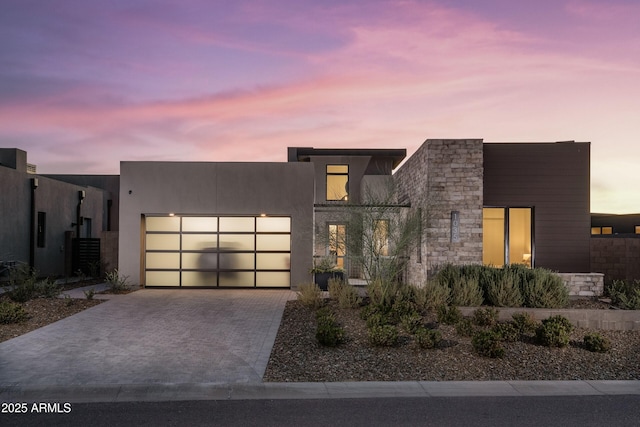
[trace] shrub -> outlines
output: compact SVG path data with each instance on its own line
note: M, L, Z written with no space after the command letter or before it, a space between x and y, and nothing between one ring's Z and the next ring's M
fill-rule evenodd
M520 332L513 322L506 323L499 323L493 326L492 331L499 335L501 340L507 342L515 342L519 340L521 335Z
M620 280L616 280L605 287L605 293L610 296L613 304L623 309L636 310L640 310L640 280L636 280L632 282Z
M123 276L120 275L117 269L114 269L113 271L106 274L106 280L110 287L111 292L115 293L115 294L128 292L130 289L129 281L129 277L125 275Z
M521 307L523 303L523 298L520 289L520 276L517 270L512 268L499 270L494 276L494 280L486 285L486 296L489 304L501 307Z
M530 314L526 312L516 313L512 314L513 323L516 328L521 336L525 335L529 335L535 333L538 323Z
M346 285L343 280L339 277L333 277L328 279L328 290L330 298L337 300L343 289Z
M459 322L462 318L462 314L458 307L452 306L446 307L448 306L440 306L437 310L437 318L438 322L444 324L453 325Z
M316 338L321 345L334 347L344 342L345 337L345 333L343 328L337 324L334 313L325 308L317 310L316 316L317 322Z
M297 293L297 299L305 306L311 309L316 309L322 306L323 302L322 296L322 292L317 284L313 283L307 283L299 286L299 290Z
M499 312L494 308L487 307L489 308L479 308L474 311L472 317L473 323L479 326L492 326L496 324L498 320L498 316Z
M436 307L449 305L451 298L451 289L446 285L437 280L430 280L425 283L423 287L415 288L414 297L416 304L421 310L425 311L431 309L435 309Z
M366 288L368 297L369 295L370 304L380 307L382 311L390 311L395 301L399 285L395 283L388 282L380 280L374 280L368 284Z
M95 294L95 289L92 288L88 290L84 290L83 292L87 300L93 300L93 298Z
M523 294L526 306L534 308L561 308L567 306L569 298L569 293L561 277L552 271L540 268L532 269L533 275L523 285Z
M451 304L457 306L478 306L482 305L484 297L477 277L458 276L453 282L451 288Z
M472 337L472 344L475 351L481 356L493 358L503 358L505 351L501 343L501 339L500 335L493 331L489 330L479 331Z
M421 327L416 330L415 335L415 339L418 346L423 349L431 349L437 346L441 339L441 334L438 330L433 330L423 327Z
M573 326L568 319L560 315L555 316L543 320L536 330L536 340L542 345L553 347L563 347L569 344L570 334L573 330Z
M340 308L356 308L360 306L362 299L358 294L357 290L354 287L347 284L342 288L338 296L338 303Z
M0 324L6 324L17 323L28 319L28 314L23 307L19 304L9 301L3 300L5 301L0 301Z
M36 293L46 298L55 298L59 296L62 290L61 286L54 283L54 281L47 278L41 282L37 283L36 288Z
M609 339L596 332L591 332L586 334L583 338L584 345L587 350L593 352L598 352L603 353L609 351L611 347L611 344Z
M414 312L415 313L406 314L401 317L401 325L408 333L413 334L420 328L421 328L423 324L422 320L422 316Z
M367 327L370 328L374 326L390 325L394 323L393 319L388 313L384 313L377 311L371 311L365 319Z
M9 290L8 294L11 299L16 302L22 303L34 298L38 295L38 291L36 287L37 272L28 265L20 265L19 267L11 270L9 277Z
M461 336L471 337L475 334L477 329L474 325L473 321L469 318L464 318L459 321L456 325L456 333Z
M398 340L398 331L396 327L391 325L377 325L370 327L368 331L370 343L375 346L384 346L388 347L395 346Z

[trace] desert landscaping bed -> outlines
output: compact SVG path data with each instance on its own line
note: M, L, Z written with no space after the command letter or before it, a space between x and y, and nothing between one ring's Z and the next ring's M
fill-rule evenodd
M586 329L578 328L572 332L569 346L562 348L551 348L535 344L532 339L504 344L505 354L500 360L478 356L473 349L470 338L458 335L455 326L438 324L433 313L424 318L427 325L440 331L442 340L436 349L420 349L409 335L401 331L398 345L394 347L375 347L369 344L365 322L360 318L359 309L339 309L334 301L329 302L339 324L345 328L347 340L338 347L323 347L315 339L316 321L314 311L304 306L298 301L288 301L263 381L272 382L401 381L419 380L431 381L498 380L640 380L640 331L597 331L611 341L611 348L606 354L587 351L582 344ZM571 303L572 308L607 308L607 304L593 300L579 300Z

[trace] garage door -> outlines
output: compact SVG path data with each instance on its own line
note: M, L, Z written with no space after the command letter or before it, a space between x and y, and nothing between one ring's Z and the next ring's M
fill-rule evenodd
M291 217L257 216L167 216L145 216L145 286L160 287L290 287Z

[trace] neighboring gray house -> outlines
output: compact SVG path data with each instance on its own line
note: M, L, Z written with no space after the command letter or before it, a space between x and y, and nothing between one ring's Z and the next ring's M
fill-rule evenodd
M27 163L27 153L18 149L4 149L0 150L0 240L0 268L14 262L28 264L36 269L40 275L59 276L72 275L72 237L77 234L83 238L99 238L103 229L104 202L109 197L104 190L89 186L72 184L34 173L36 167Z

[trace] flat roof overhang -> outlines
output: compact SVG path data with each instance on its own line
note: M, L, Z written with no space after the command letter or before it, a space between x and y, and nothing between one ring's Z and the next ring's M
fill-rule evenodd
M301 147L288 147L288 162L305 162L310 161L310 158L316 156L364 156L390 158L392 159L394 169L403 161L407 154L406 149L347 149L325 148Z

